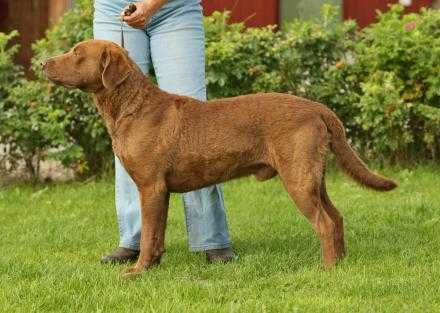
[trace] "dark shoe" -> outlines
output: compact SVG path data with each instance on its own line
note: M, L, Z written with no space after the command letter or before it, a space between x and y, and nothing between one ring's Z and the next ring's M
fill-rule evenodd
M218 249L214 249L205 251L206 253L206 258L209 263L227 263L235 260L239 257L234 253L233 248L229 247L228 248Z
M136 261L139 255L139 251L121 247L120 247L115 250L109 254L102 257L101 259L101 263L104 264L118 264Z

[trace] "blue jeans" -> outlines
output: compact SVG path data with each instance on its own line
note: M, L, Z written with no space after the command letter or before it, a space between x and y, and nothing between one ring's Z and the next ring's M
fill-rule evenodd
M154 68L159 87L168 92L192 97L202 100L206 100L205 74L204 35L202 9L198 0L169 0L152 18L144 29L135 29L124 24L124 35L125 47L128 51L131 58L136 62L143 72L147 73L151 64ZM231 247L225 213L223 195L219 186L213 186L183 194L183 199L185 211L189 246L191 251L199 251ZM117 158L115 158L116 183L116 207L118 219L120 236L120 246L132 249L139 249L141 223L140 214L140 203L137 187ZM95 0L94 31L94 38L109 40L120 44L121 38L120 23L117 17L124 7L128 5L131 1L121 0Z

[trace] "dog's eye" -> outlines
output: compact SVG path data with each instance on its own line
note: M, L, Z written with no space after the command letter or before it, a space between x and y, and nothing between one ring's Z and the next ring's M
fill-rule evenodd
M75 56L79 56L78 51L77 50L73 50L73 55Z

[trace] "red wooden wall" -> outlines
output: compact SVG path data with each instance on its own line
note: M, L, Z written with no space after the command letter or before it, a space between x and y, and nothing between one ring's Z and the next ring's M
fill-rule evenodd
M61 15L69 6L71 0L4 0L0 0L0 32L8 32L15 29L19 31L20 36L13 43L19 43L21 47L15 60L22 65L27 70L30 64L30 60L32 56L31 44L38 39L44 36L44 33L49 26L58 19Z
M246 26L250 27L254 27L278 24L279 22L279 0L251 0L253 1L245 0L202 0L202 4L204 11L204 15L210 15L214 11L222 11L226 10L231 11L231 22L240 22L245 21Z
M0 0L0 6L2 19L0 21L0 32L8 32L12 30L18 30L21 36L13 42L15 43L19 43L21 47L17 56L16 60L26 68L28 68L32 54L31 47L31 43L35 40L42 37L48 25L48 12L49 4L48 0L42 1L28 1L6 0Z
M343 11L344 19L356 19L360 27L364 27L368 25L376 20L376 10L385 11L387 10L389 4L393 4L398 2L398 0L370 0L366 1L352 0L344 0L344 6ZM431 6L433 1L431 0L412 0L412 5L406 8L406 12L414 12L418 11L422 7Z

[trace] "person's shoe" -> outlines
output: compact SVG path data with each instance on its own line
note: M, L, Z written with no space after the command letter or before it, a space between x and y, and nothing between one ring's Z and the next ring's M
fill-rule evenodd
M225 263L233 261L237 259L238 257L234 252L232 248L228 247L229 248L218 249L214 249L205 251L206 253L206 258L209 263Z
M136 261L139 255L139 251L121 247L120 247L115 250L109 254L102 257L101 259L101 263L104 264L120 264L129 262Z

